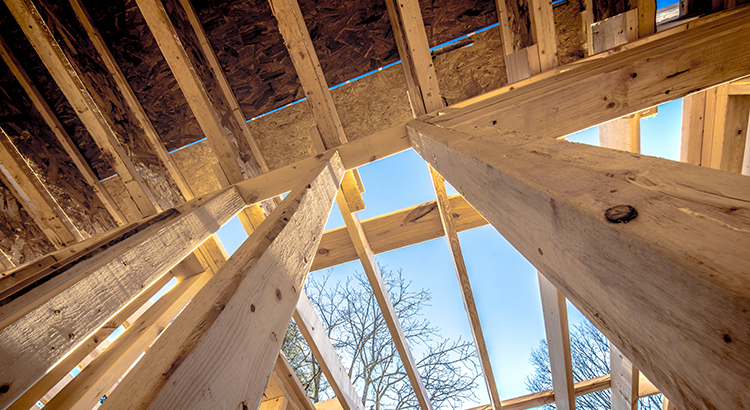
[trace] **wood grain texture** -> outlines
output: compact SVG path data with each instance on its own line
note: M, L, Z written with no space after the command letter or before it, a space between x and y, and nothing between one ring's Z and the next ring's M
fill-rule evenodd
M611 381L611 400L612 410L638 410L639 388L639 371L632 363L617 347L610 342L610 359Z
M104 246L101 253L71 263L63 268L57 276L31 289L26 293L4 305L0 311L3 329L0 333L0 351L14 353L2 356L0 363L1 384L10 384L11 390L0 398L0 405L5 405L17 397L57 361L97 329L131 299L160 277L246 205L235 189L231 188L205 198L198 198L165 215L180 215L176 218L155 218L156 222L141 232L135 231ZM98 307L92 310L90 304L80 304L80 300L90 300ZM40 343L50 348L40 351L36 349Z
M357 215L351 213L348 209L341 190L336 194L336 201L350 237L365 272L391 336L419 405L422 410L431 410L432 406L429 395L426 389L401 326L383 279L372 250Z
M272 371L282 340L307 272L344 170L337 153L333 153L322 160L283 201L208 283L121 383L103 405L103 409L151 408L214 408L221 403L233 408L242 406L257 407L261 400L265 383Z
M590 146L479 128L471 135L414 122L410 129L413 146L429 162L528 259L610 339L616 344L651 381L683 408L743 408L748 401L745 383L749 375L745 365L750 349L744 341L748 328L750 279L744 270L748 257L743 245L750 237L747 203L750 198L750 183L744 177L701 167ZM612 224L604 216L608 208L628 204L638 211L637 219L627 224Z
M537 272L540 290L541 301L548 349L556 409L567 410L575 410L575 398L569 327L568 325L567 300L541 272Z
M444 235L437 206L435 200L387 214L361 221L363 229L375 254L380 253L437 238ZM357 259L357 253L345 228L341 227L326 232L323 236L311 270L319 270ZM455 195L448 198L456 227L458 232L486 225L486 221L459 195Z
M5 263L18 266L37 259L56 249L36 225L31 217L21 205L10 190L0 180L0 212L2 216L0 220L0 248L7 259Z
M499 409L501 406L497 387L481 325L469 278L468 273L459 242L453 211L450 205L445 186L445 181L433 168L429 167L430 174L443 229L451 251L451 256L456 274L459 287L477 352L484 377L485 383L493 409Z

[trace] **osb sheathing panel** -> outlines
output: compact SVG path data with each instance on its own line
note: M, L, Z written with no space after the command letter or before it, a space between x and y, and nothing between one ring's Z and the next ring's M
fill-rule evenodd
M203 195L214 191L220 188L221 186L212 169L212 165L219 164L210 145L206 139L202 141L169 154L177 164L187 181L196 196Z
M583 4L581 0L568 0L563 2L556 4L553 9L557 43L558 60L560 65L568 64L584 57L582 30L581 12L583 11Z
M10 136L13 143L53 197L71 219L74 225L85 235L95 236L115 227L115 223L104 206L84 179L58 141L56 137L31 102L20 84L4 64L0 62L0 127Z
M433 47L488 26L497 23L497 14L494 0L419 0L429 44Z
M169 152L203 138L204 136L188 104L157 45L134 0L110 0L104 1L84 0L85 5L118 64L124 73L128 81L144 108Z
M34 82L39 91L55 113L66 131L77 146L82 154L99 178L103 178L114 173L108 161L92 139L75 112L68 102L10 13L4 3L0 3L0 33L23 68Z
M11 192L4 184L0 181L0 248L11 260L17 266L36 259L51 252L55 249L27 212L22 208Z
M331 93L348 140L354 140L407 121L412 118L406 91L407 89L403 70L399 64L335 89ZM310 131L315 125L314 118L306 100L250 122L251 132L257 141L270 168L275 169L303 159L314 154Z

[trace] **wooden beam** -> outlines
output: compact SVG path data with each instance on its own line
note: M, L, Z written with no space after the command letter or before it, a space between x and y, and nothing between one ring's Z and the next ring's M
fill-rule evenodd
M542 273L538 272L538 277L541 299L550 363L556 409L567 410L575 410L575 399L573 374L567 311L566 299Z
M222 118L210 99L205 85L197 74L194 63L187 53L161 1L157 0L137 0L138 6L175 78L200 126L210 143L221 167L230 183L235 183L259 174L258 170L240 159L238 148L238 140L243 137L233 132L241 127L223 127ZM230 115L231 121L236 118Z
M610 342L610 361L611 383L611 400L612 410L637 410L639 397L639 371L633 364L615 345Z
M335 393L344 410L364 410L360 396L353 385L346 370L340 360L319 317L304 291L302 289L293 316L294 320L314 355L325 376Z
M387 214L361 221L361 224L370 244L372 251L377 254L441 237L444 233L436 201L431 201L426 203L417 205ZM319 270L357 259L358 255L346 228L341 227L325 232L323 236L311 270ZM459 232L488 224L486 220L480 215L459 195L455 195L448 198L456 229Z
M341 184L342 190L348 207L351 212L357 212L366 208L360 191L358 182L354 175L354 171L350 170L345 173L345 174Z
M104 403L103 409L152 408L156 409L183 408L202 409L220 406L256 408L261 401L264 387L276 360L283 337L311 263L337 188L344 171L338 155L334 152L321 159L319 166L298 185L234 254L149 350L144 357L128 374Z
M348 142L346 137L337 112L328 86L297 0L268 0L274 15L278 22L278 28L282 35L292 61L313 113L317 126L326 148L329 149Z
M445 181L433 168L428 166L432 182L434 192L442 226L451 251L451 256L457 277L459 287L472 334L484 377L485 383L494 410L501 407L499 395L492 368L490 358L484 337L467 270L459 242L456 224L445 187Z
M229 188L202 198L198 198L152 218L95 250L64 266L24 293L2 301L0 312L0 351L14 352L13 356L0 356L0 385L8 384L11 389L0 397L0 406L7 405L22 393L68 352L94 332L124 305L149 285L156 281L244 207L245 203L235 188ZM98 307L93 310L90 303L80 303L81 300L93 301ZM42 345L48 348L38 350Z
M500 0L495 0L496 7L501 28L503 51L506 56L523 49L532 46L534 42L528 8L530 4L526 1Z
M414 121L408 126L414 149L441 173L503 236L546 276L569 299L665 393L681 408L740 408L750 401L750 393L743 385L750 376L750 350L737 339L750 331L750 277L744 268L750 261L744 245L750 238L750 224L745 216L736 212L750 200L750 183L745 177L682 163L552 139L546 135L525 137L479 126L472 131L458 131ZM663 321L663 311L670 312L670 321ZM688 351L692 360L683 360Z
M5 184L28 212L53 245L59 249L82 240L83 236L63 210L57 203L14 145L4 130L0 127L0 176Z
M171 275L165 275L134 299L105 324L67 355L51 369L38 381L9 406L7 410L28 410L52 389L77 365L99 346L101 346L108 336L121 325L164 286L172 279Z
M728 89L727 91L729 95L750 95L750 80L740 80L735 82L728 84Z
M114 80L128 108L133 114L132 122L143 131L145 138L156 155L162 162L179 189L186 201L192 200L194 195L181 171L169 155L167 150L145 111L119 66L115 60L101 35L94 25L91 18L80 0L69 0L77 18L85 30L107 70Z
M220 88L225 100L235 119L235 123L240 126L240 130L243 140L238 141L239 146L247 145L255 160L257 161L260 173L267 173L269 169L260 149L247 124L247 120L242 111L235 95L227 79L223 69L208 39L201 23L191 1L187 0L179 0L198 39L203 53Z
M73 163L118 225L122 225L127 222L119 208L83 156L63 127L53 110L47 103L26 72L12 53L2 37L0 37L0 55L37 110L56 137L58 141L70 158Z
M51 408L62 410L90 408L94 407L100 400L159 335L208 281L213 274L210 269L201 274L182 280L157 301L122 334L91 362L47 404Z
M638 16L638 37L645 37L656 32L656 14L657 4L655 0L636 0Z
M707 92L703 91L697 93L685 96L682 100L682 119L681 132L680 161L687 162L696 165L701 165L701 154L703 142L705 110Z
M529 0L529 14L534 42L537 46L541 71L547 71L558 66L557 47L557 42L552 5L552 0Z
M662 410L677 410L677 408L670 402L666 396L663 399L663 401Z
M573 66L518 87L431 119L431 123L451 128L461 124L472 126L487 126L503 130L535 135L542 133L551 138L556 138L678 98L749 74L747 67L750 63L750 53L738 52L746 39L750 50L750 37L743 34L750 28L750 8L745 7L740 11L728 13L699 25L662 36L651 36L623 51L600 58L590 57ZM711 41L711 47L706 47L706 41ZM721 66L724 70L716 70L715 66Z
M133 212L139 219L156 213L158 209L154 208L155 199L123 148L102 109L95 101L68 58L55 39L39 12L31 1L17 1L5 0L6 4L39 56L42 61L94 140L103 152L112 162L112 166L120 176L135 205Z
M432 58L419 3L417 0L386 0L386 5L399 52L409 87L409 95L413 112L417 116L443 108L445 104L442 99Z
M365 235L360 222L356 214L352 214L347 207L341 190L338 190L336 201L346 225L347 230L357 252L384 318L407 375L414 391L416 397L422 410L431 410L432 406L429 397L430 397L419 374L417 366L404 334L377 264L374 258L374 254Z
M316 410L316 409L304 388L297 377L294 370L282 352L279 352L274 367L274 371L272 375L284 392L285 396L290 399L290 402L295 405L296 410Z
M741 173L749 117L750 111L750 96L738 95L728 95L728 85L723 85L716 88L716 99L713 116L713 126L710 137L706 136L707 132L704 131L703 157L708 159L707 167L737 173ZM706 109L710 109L707 102ZM706 146L709 141L711 146Z

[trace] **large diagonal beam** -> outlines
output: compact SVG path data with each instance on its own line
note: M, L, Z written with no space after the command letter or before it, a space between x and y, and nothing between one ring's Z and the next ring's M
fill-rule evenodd
M4 1L42 61L96 143L111 160L113 168L120 176L134 203L132 209L133 213L139 219L156 213L157 209L152 204L156 202L152 193L146 186L143 179L126 153L103 110L97 104L65 53L55 39L51 31L31 0L17 1Z
M43 279L0 301L0 352L8 352L0 355L0 385L10 386L7 392L0 396L0 408L10 403L62 358L117 313L119 309L189 254L222 225L247 205L235 187L231 187L181 205L147 220L123 232L118 236L57 269ZM37 350L39 345L45 345L47 349Z
M219 407L244 408L257 408L261 401L265 384L274 366L287 327L304 282L344 170L338 155L334 153L321 159L317 168L301 181L298 185L235 253L156 342L105 402L103 408L125 409L142 408L165 409L174 408L211 409Z
M705 18L705 24L699 21L692 27L675 29L671 32L637 41L623 51L600 57L591 57L512 89L505 87L487 99L478 98L477 102L434 118L429 122L446 127L454 127L462 124L492 127L500 130L513 131L556 138L678 98L750 74L750 53L745 51L750 47L750 8L746 7L739 11Z
M750 392L745 386L750 377L750 345L745 341L750 332L750 277L746 268L750 260L745 246L750 240L750 219L746 213L750 202L750 183L745 177L681 163L547 138L500 131L485 126L462 132L415 121L408 127L414 149L435 167L484 217L567 297L680 408L744 408L750 400Z

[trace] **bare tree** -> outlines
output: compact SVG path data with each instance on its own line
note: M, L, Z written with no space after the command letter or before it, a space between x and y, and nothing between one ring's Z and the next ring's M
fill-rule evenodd
M320 278L310 277L306 285L306 291L321 319L365 406L374 410L385 408L397 410L418 409L419 405L366 276L358 271L344 282L329 283L330 272ZM415 357L420 357L417 365L434 408L456 408L468 401L477 401L474 391L480 376L475 349L472 343L460 340L452 341L441 336L440 331L422 316L422 309L429 304L431 296L428 290L410 290L411 283L404 279L401 271L394 272L381 267L381 272L403 330ZM334 397L296 327L293 323L288 331L282 348L296 370L298 376L314 401Z
M574 326L570 335L574 382L578 382L610 374L609 355L609 340L587 320L582 323ZM535 369L533 373L526 378L527 389L531 392L537 392L552 389L552 382L547 341L541 340L540 345L532 350L530 360ZM580 410L609 410L611 405L610 389L576 397L576 408ZM639 399L639 409L652 410L660 410L662 406L662 395L655 395ZM549 404L542 407L546 410L555 409L554 404Z

